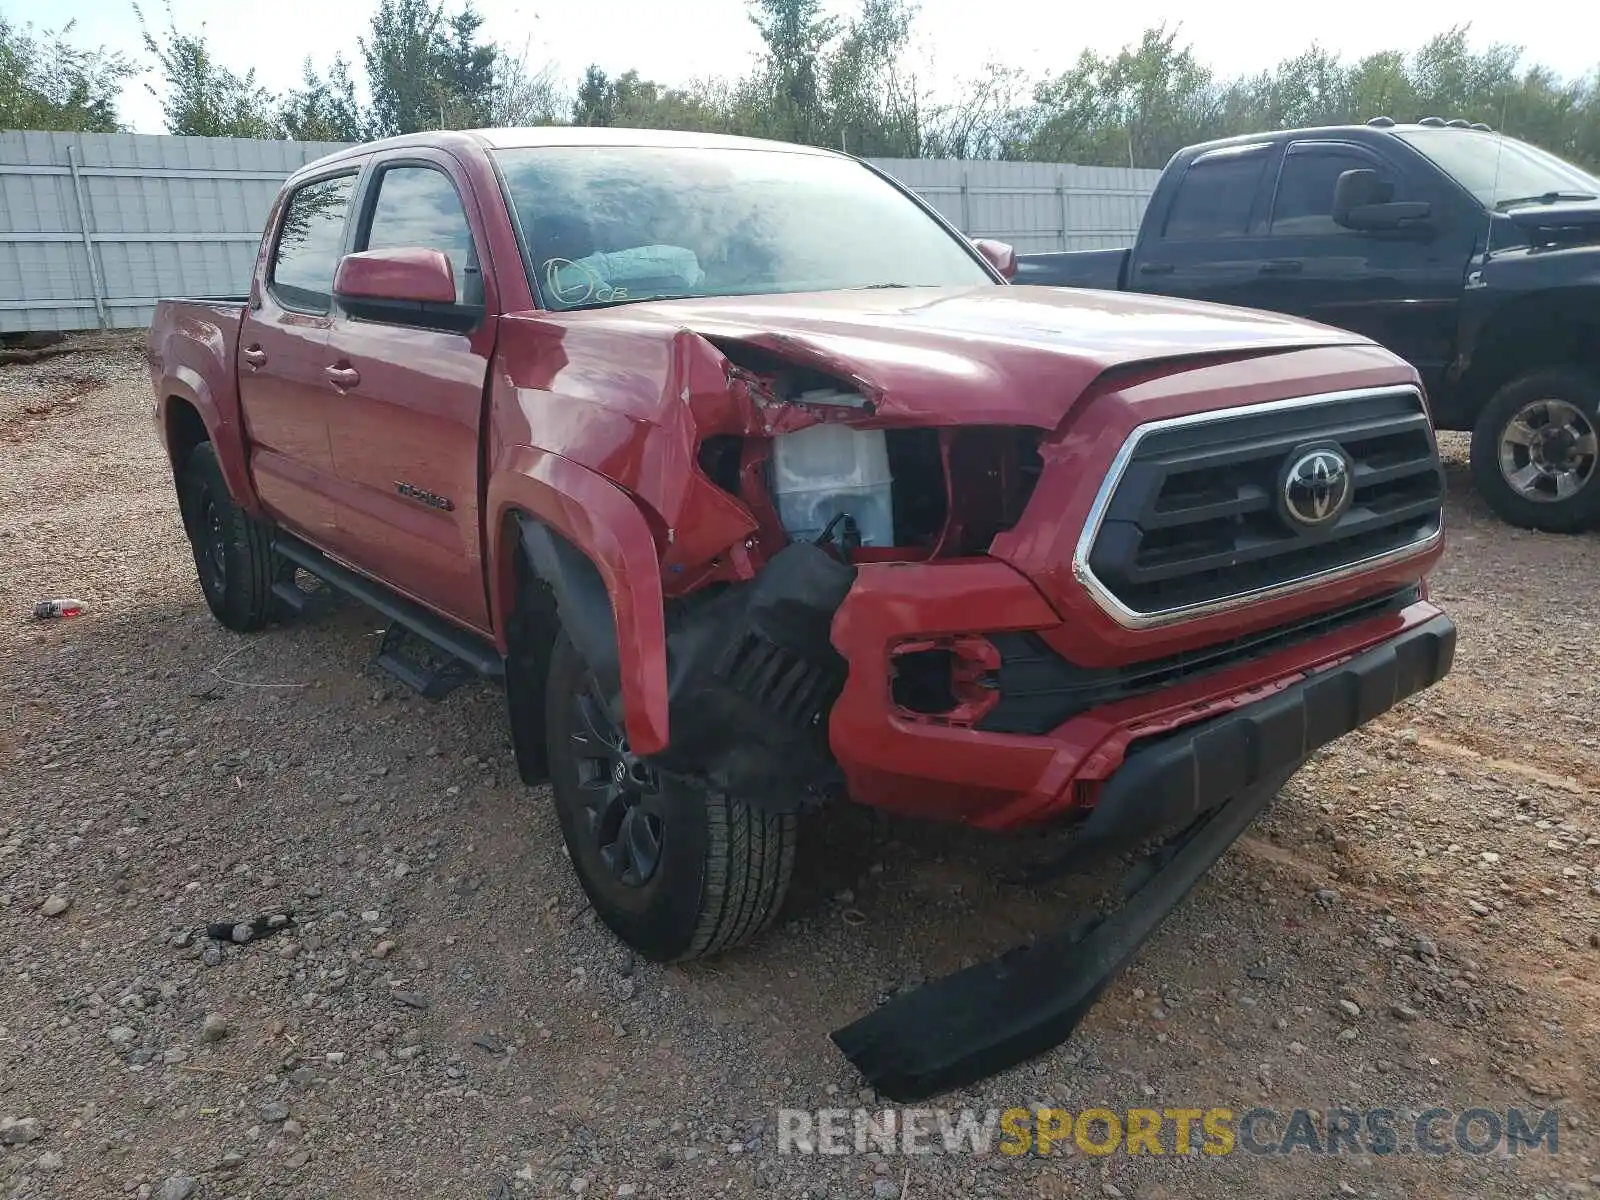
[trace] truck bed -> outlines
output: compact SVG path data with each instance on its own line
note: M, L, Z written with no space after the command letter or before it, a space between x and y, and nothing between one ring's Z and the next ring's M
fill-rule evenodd
M1105 290L1123 290L1126 286L1127 265L1132 249L1115 249L1041 253L1020 255L1018 259L1018 272L1012 283Z

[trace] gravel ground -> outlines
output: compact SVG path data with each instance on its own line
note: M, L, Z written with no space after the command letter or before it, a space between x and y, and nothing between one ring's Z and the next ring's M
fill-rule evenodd
M245 639L225 632L205 612L155 437L138 343L81 338L71 354L0 371L0 1196L212 1197L800 1196L804 1197L1555 1196L1599 1192L1600 763L1592 606L1600 581L1594 538L1558 539L1499 526L1465 486L1463 444L1449 437L1451 549L1433 587L1462 625L1456 671L1443 685L1317 757L1143 950L1068 1044L1040 1060L939 1102L944 1106L1388 1108L1559 1108L1558 1153L1418 1156L797 1156L776 1153L776 1110L872 1103L825 1035L892 990L1061 923L1074 893L1018 889L998 877L1040 846L840 810L807 826L795 888L781 926L759 944L709 964L669 968L633 961L593 918L567 866L547 797L516 782L497 693L474 685L433 706L399 690L371 665L379 621L357 605ZM293 910L293 928L242 946L209 941L204 925ZM33 601L65 594L89 602L77 620L30 622Z

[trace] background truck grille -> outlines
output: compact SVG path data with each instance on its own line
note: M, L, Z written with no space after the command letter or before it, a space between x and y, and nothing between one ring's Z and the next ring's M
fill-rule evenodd
M1419 550L1439 536L1445 482L1421 394L1410 388L1336 394L1142 425L1124 446L1090 517L1087 554L1080 545L1079 572L1098 600L1125 624L1149 623L1337 574ZM1303 522L1306 511L1338 497L1324 487L1313 504L1289 502L1285 479L1293 465L1319 449L1332 450L1348 467L1350 486L1344 507L1319 526Z

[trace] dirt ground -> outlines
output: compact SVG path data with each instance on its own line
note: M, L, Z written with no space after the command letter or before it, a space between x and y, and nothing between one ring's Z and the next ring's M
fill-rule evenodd
M1041 846L841 811L810 822L784 920L760 943L710 964L668 968L633 961L592 917L568 868L547 796L515 781L498 693L474 684L434 706L403 692L371 665L380 621L356 605L244 639L217 627L204 607L153 428L140 344L83 338L69 355L0 369L0 1142L0 1196L509 1197L526 1196L1067 1197L1565 1196L1600 1191L1600 742L1593 612L1600 581L1597 539L1532 535L1497 524L1466 486L1463 442L1448 437L1450 551L1432 587L1461 625L1456 671L1442 685L1318 756L1154 937L1069 1043L1038 1061L936 1102L942 1107L1389 1109L1424 1109L1560 1110L1556 1153L1367 1154L803 1156L777 1153L777 1109L874 1104L826 1036L893 989L1005 948L1070 917L1071 889L1025 890L1001 878ZM196 928L293 906L296 927L251 945L220 947ZM88 602L86 616L47 624L28 619L35 600L65 594Z

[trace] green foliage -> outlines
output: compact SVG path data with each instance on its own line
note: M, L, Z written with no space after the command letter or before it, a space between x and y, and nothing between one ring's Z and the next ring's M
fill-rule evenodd
M342 56L337 55L327 77L319 76L308 56L303 66L303 87L291 92L283 99L280 116L285 135L291 139L311 141L359 141L368 137L368 117L358 99L348 64Z
M31 25L14 26L0 14L0 128L92 132L116 132L121 128L116 117L116 99L125 80L137 73L137 67L124 56L100 49L84 50L72 46L67 39L73 28L72 22L57 31L36 32Z
M167 29L162 40L153 35L137 3L132 6L140 24L145 50L155 59L165 90L146 85L153 95L160 99L169 133L185 135L254 138L275 138L279 132L272 95L257 83L253 68L240 76L216 61L209 47L203 24L198 32L189 34L178 29L169 3L167 7Z
M1209 70L1196 61L1190 48L1177 45L1178 30L1148 29L1137 43L1108 58L1085 50L1073 69L1042 82L1035 88L1033 105L1019 114L1018 127L1002 146L1006 157L1125 166L1159 165L1183 146L1211 135L1220 124L1221 96Z
M526 45L519 55L513 56L502 47L498 54L488 123L494 127L511 127L560 124L569 105L552 65L535 70L529 63L529 49Z
M613 79L597 66L592 65L586 70L571 106L571 123L580 126L608 126L686 130L698 132L726 131L732 123L726 98L712 87L669 88L641 78L638 72L631 70Z
M1216 137L1278 128L1356 123L1382 114L1404 121L1430 115L1481 121L1588 165L1600 164L1600 73L1580 81L1561 81L1545 68L1524 66L1519 48L1498 44L1476 53L1469 48L1465 26L1438 35L1413 54L1384 51L1347 64L1317 44L1258 75L1230 81L1217 81L1177 40L1177 30L1148 30L1138 43L1109 58L1086 52L1073 68L1038 83L1031 103L1016 110L1012 127L1002 136L1002 153L1009 157L1065 160L1089 164L1158 167L1183 145Z
M457 15L446 17L442 0L379 0L369 37L359 40L372 100L368 120L372 136L383 137L429 129L481 127L488 124L495 99L495 73L499 52L495 46L477 40L483 20L469 2Z

